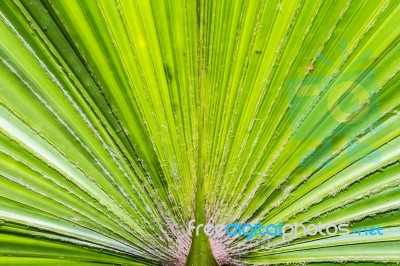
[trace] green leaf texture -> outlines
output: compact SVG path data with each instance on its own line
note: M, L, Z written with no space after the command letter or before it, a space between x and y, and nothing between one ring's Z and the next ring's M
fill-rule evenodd
M400 263L400 2L396 0L217 0L3 0L0 6L0 265L186 265L231 265L308 264L315 265ZM369 236L354 234L339 236L301 234L287 239L259 237L247 242L244 237L218 237L195 236L187 231L188 222L193 219L199 223L228 224L237 221L241 223L349 223L352 227L380 225L384 230L384 236Z

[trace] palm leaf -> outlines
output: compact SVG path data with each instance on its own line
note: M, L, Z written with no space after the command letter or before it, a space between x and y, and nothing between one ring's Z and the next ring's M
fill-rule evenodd
M0 264L5 265L83 265L104 264L127 265L211 265L218 264L243 265L263 264L398 263L400 259L400 178L399 174L400 144L399 88L400 84L400 6L398 1L310 1L306 0L236 1L168 1L90 0L86 1L14 0L0 2L0 185ZM194 218L198 224L258 223L294 222L332 224L349 223L352 228L381 225L384 236L368 236L355 233L341 236L299 234L288 239L259 237L249 241L242 237L196 235L187 231L188 222Z

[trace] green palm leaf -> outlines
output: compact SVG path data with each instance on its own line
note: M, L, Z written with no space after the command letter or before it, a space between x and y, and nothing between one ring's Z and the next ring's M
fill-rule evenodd
M0 265L85 265L102 264L125 265L240 265L267 264L398 263L400 259L400 115L400 6L398 1L346 1L270 0L176 1L87 0L56 1L50 0L14 0L0 2ZM315 223L330 224L349 223L352 228L381 225L385 235L372 236L354 233L339 236L299 234L285 239L278 237L256 237L248 242L244 236L220 237L188 232L188 224L194 218L197 224L262 223Z

